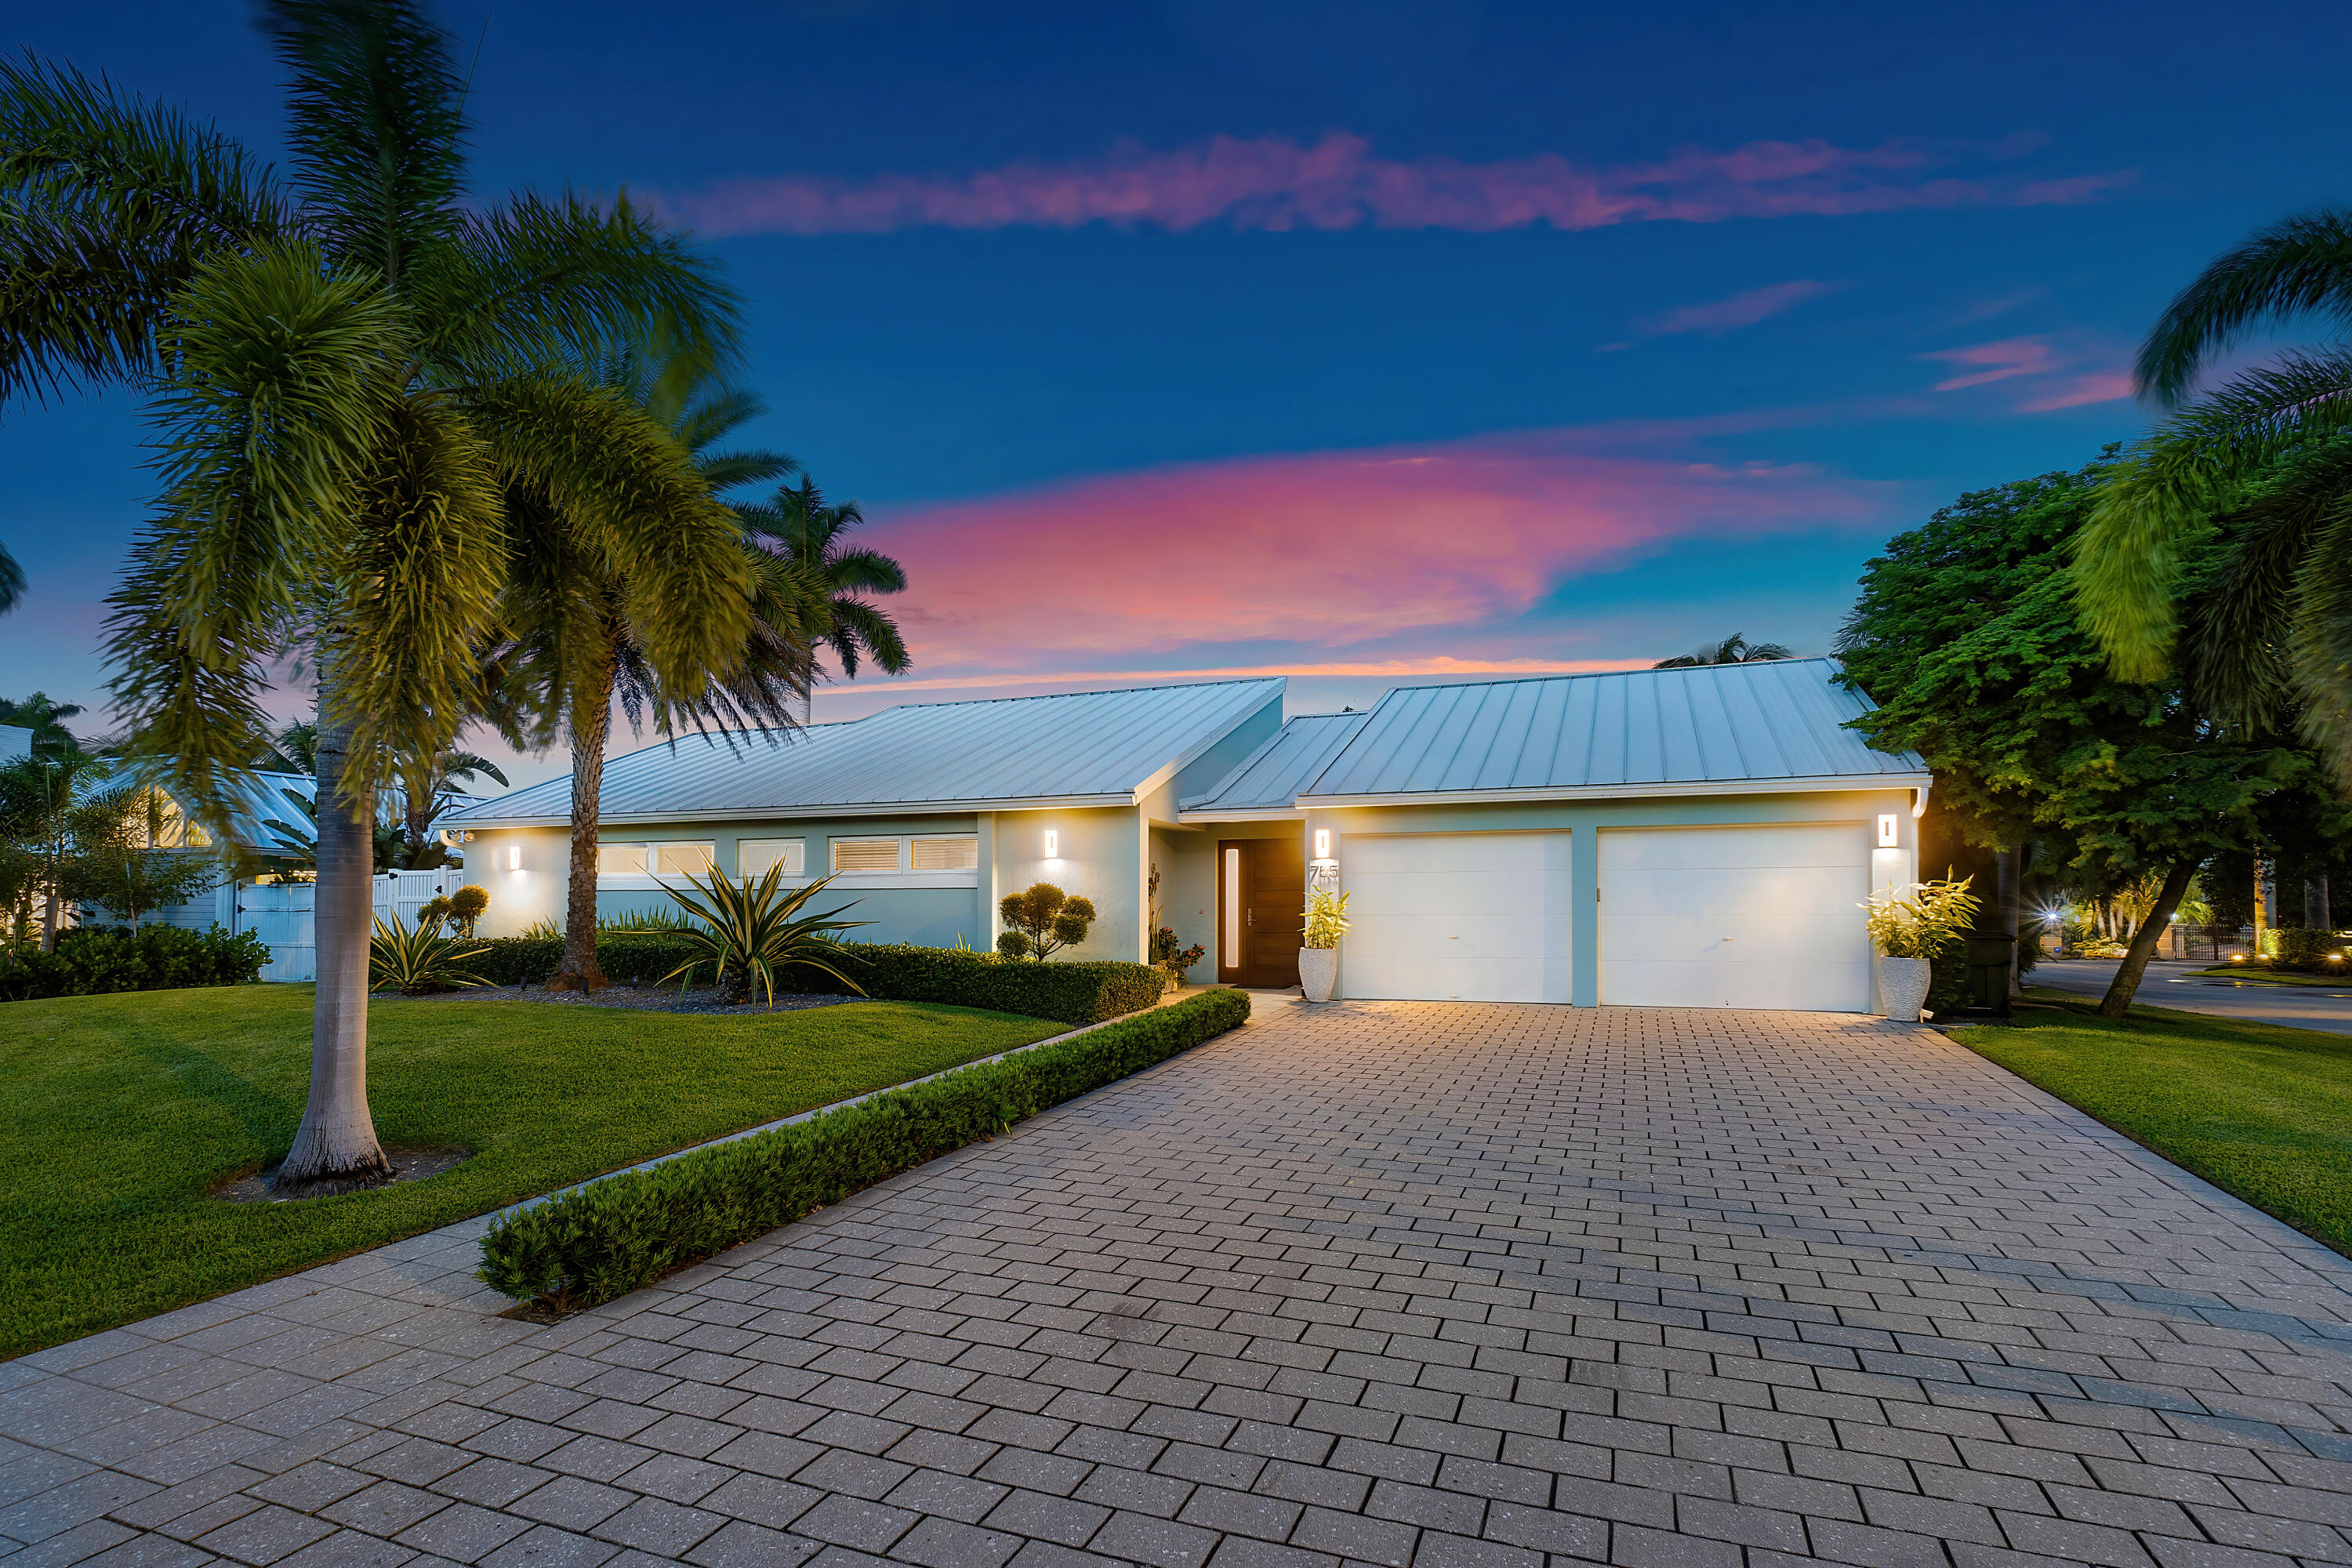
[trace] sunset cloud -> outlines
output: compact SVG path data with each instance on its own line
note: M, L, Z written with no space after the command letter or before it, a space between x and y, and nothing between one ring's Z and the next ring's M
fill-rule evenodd
M793 174L731 181L656 197L662 211L707 236L870 234L920 228L1072 227L1098 223L1183 231L1216 223L1238 229L1444 228L1484 233L1541 224L1570 231L1652 220L1704 223L1739 217L1819 216L1986 205L2074 205L2100 199L2130 180L2128 172L2035 181L2011 174L1930 175L1934 168L2016 154L2024 145L1969 149L1897 142L1849 149L1821 140L1752 142L1728 151L1685 151L1652 163L1591 167L1554 153L1478 163L1438 155L1402 161L1374 156L1366 138L1336 131L1307 145L1285 137L1217 138L1177 152L1123 147L1097 159L1019 163L971 174L885 174L856 180Z
M1683 307L1643 322L1639 330L1645 336L1660 336L1696 332L1717 333L1752 325L1780 314L1809 300L1834 292L1847 286L1843 282L1800 279L1745 290L1724 299Z
M1443 443L1193 463L1066 483L986 500L876 514L873 544L923 568L898 609L930 672L963 679L1017 669L1069 671L1234 665L1243 647L1296 672L1427 674L1427 654L1395 666L1392 639L1465 656L1577 574L1612 571L1684 542L1873 530L1888 514L1891 487L1834 478L1805 466L1720 464L1590 449L1581 432L1548 432ZM1129 664L1105 666L1103 650L1119 648Z
M2097 348L2066 344L2047 336L2026 336L1928 353L1917 357L1964 369L1932 386L1936 393L1961 391L2019 378L2033 378L2019 391L2011 407L2018 413L2048 412L2130 398L2136 391L2131 375L2113 368L2111 353Z

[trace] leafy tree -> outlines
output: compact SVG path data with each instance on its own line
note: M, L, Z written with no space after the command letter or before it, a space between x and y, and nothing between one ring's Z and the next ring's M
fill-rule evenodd
M997 951L1011 958L1029 957L1042 962L1063 947L1082 943L1097 914L1090 900L1069 896L1055 884L1041 882L1020 893L1007 895L1000 901L1000 916L1008 928L997 937Z
M2352 213L2321 210L2263 229L2212 262L2171 303L2143 345L2137 368L2140 391L2178 412L2116 466L2081 540L2074 574L2084 621L2122 678L2153 682L2179 672L2202 711L2247 733L2298 731L2320 752L2339 786L2352 790L2352 345L2338 343L2282 355L2182 405L2201 370L2250 329L2315 311L2343 321L2352 314Z
M1717 665L1787 659L1794 657L1790 648L1777 643L1749 643L1741 633L1735 633L1716 645L1702 647L1693 653L1658 661L1653 668L1696 668Z
M319 968L310 1099L278 1182L289 1195L375 1182L389 1172L366 1108L365 1037L373 798L389 757L435 753L450 743L472 701L506 570L509 505L516 494L625 563L653 656L681 691L731 661L748 612L742 585L707 592L740 557L739 525L714 503L698 511L698 479L638 408L564 367L661 323L694 353L715 359L732 342L737 303L704 263L622 201L470 198L465 189L463 83L449 39L409 0L264 0L256 10L288 77L289 155L282 178L212 128L38 60L0 67L0 400L76 384L131 383L150 394L163 491L109 623L115 700L174 796L226 841L238 787L267 737L260 701L274 660L307 650L319 701Z
M2064 548L2099 498L2106 469L2097 463L2077 474L2054 474L1963 497L1920 529L1897 537L1864 574L1863 595L1837 639L1850 682L1874 696L1880 706L1854 725L1884 749L1916 749L1937 773L1939 794L1971 841L2008 850L2037 838L2074 874L2112 885L2161 872L2156 902L2100 1008L2122 1016L2161 932L2201 863L2250 840L2258 805L2273 792L2310 789L2317 776L2313 758L2296 747L2234 738L2205 720L2179 684L2118 680L2094 639L2077 625L2063 568Z
M8 843L20 900L39 900L43 905L41 951L54 952L65 909L74 896L79 843L77 808L83 796L112 772L115 763L76 751L60 757L34 756L0 767L0 840Z
M219 884L223 871L216 857L185 842L182 827L161 792L130 782L97 790L76 802L68 819L76 853L64 889L70 900L100 906L108 915L126 920L135 933L144 914L185 900Z

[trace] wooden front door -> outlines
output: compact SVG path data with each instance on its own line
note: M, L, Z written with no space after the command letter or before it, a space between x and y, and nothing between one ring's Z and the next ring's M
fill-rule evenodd
M1299 984L1297 959L1302 933L1306 876L1303 846L1297 837L1222 841L1220 845L1218 976L1222 983L1251 987L1283 988Z

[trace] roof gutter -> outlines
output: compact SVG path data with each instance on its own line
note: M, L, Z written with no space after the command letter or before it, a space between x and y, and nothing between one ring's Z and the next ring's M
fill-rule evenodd
M1103 808L1133 808L1140 797L1132 792L1059 797L1028 797L935 802L856 802L782 807L778 806L600 814L599 824L617 826L653 826L677 823L780 821L908 816L976 815L982 813ZM569 813L520 816L469 816L442 819L450 826L471 830L569 826Z

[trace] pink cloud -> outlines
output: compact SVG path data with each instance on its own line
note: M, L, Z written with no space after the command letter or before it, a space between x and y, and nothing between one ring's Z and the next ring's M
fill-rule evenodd
M1235 646L1288 645L1302 656L1282 668L1380 661L1379 639L1441 628L1483 637L1579 572L1610 570L1684 540L1868 529L1885 517L1891 489L1783 465L1724 465L1579 449L1580 431L1190 464L1065 483L999 498L877 515L875 543L917 567L902 612L923 669L961 679L1010 669L1103 669L1105 650L1118 650L1126 669L1192 660L1229 667ZM1484 652L1449 633L1454 654ZM1400 673L1426 672L1426 655Z
M2030 413L2047 412L2135 397L2137 389L2132 375L2122 372L2094 372L2073 376L2055 384L2047 390L2017 405L2019 412Z
M887 174L856 181L801 174L735 180L656 198L663 211L708 235L884 233L913 228L1074 227L1098 222L1182 231L1217 222L1239 229L1446 228L1485 232L1543 224L1571 230L1643 221L1715 222L1735 217L1846 214L1973 205L2072 204L2096 200L2131 180L2128 171L2028 183L2009 175L1926 178L1927 168L1984 153L1892 142L1870 148L1843 148L1821 140L1756 142L1726 152L1693 150L1645 163L1591 168L1555 153L1476 163L1437 155L1407 161L1374 157L1365 138L1337 131L1307 146L1285 137L1213 137L1206 144L1168 153L1125 146L1104 157L1062 163L1024 162L968 174Z
M1925 353L1919 358L1942 361L1954 365L1988 367L1941 381L1931 389L1937 392L1958 391L2022 375L2042 374L2061 367L2049 340L2040 337L2022 337Z
M1644 335L1658 336L1700 331L1720 332L1751 325L1785 311L1804 301L1834 292L1847 286L1842 282L1801 279L1748 289L1720 300L1683 307L1664 314L1643 325Z
M2042 413L2128 398L2136 393L2131 375L2114 368L2113 348L2081 342L2063 344L2046 336L2027 336L1929 353L1918 357L1958 366L1984 367L1936 383L1932 390L1940 393L1964 390L2019 377L2033 378L2032 384L2018 390L2012 412Z

